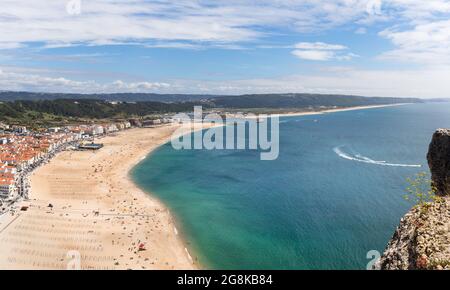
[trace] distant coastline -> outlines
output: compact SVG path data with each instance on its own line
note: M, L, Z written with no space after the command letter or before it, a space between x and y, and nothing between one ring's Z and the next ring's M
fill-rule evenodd
M377 105L365 106L358 106L342 108L330 109L321 110L312 112L300 112L284 113L280 114L280 116L285 117L295 116L314 115L322 114L339 112L348 111L359 110L372 109L388 107L405 105L414 104L412 103L400 103L396 104Z
M415 104L413 103L400 103L396 104L375 105L365 106L358 106L339 108L331 109L327 109L312 111L297 112L297 111L279 113L275 113L271 114L267 113L268 117L270 115L277 115L280 117L291 117L300 116L317 115L331 113L350 111L372 109L389 107L406 105ZM260 118L257 116L249 116L246 118Z

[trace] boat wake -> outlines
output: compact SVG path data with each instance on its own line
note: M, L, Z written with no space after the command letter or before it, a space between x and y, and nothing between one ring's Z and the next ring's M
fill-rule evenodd
M421 167L421 165L411 164L403 164L389 163L385 161L379 161L368 158L359 154L351 155L347 153L342 151L341 148L344 146L340 146L333 148L333 150L339 157L349 160L366 163L384 166L401 167Z
M311 120L307 119L290 119L288 120L280 120L279 122L280 124L285 123L289 123L294 122L298 123L299 122L310 122L308 121L316 123L320 120L316 119Z

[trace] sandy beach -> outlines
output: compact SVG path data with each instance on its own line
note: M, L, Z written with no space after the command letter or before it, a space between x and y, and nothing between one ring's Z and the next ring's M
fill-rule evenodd
M29 200L17 204L15 214L6 214L0 218L0 269L66 269L80 255L81 269L192 269L196 268L176 230L170 212L157 200L152 198L135 186L128 176L129 170L152 150L169 140L170 136L179 125L171 125L156 128L136 129L127 130L100 140L106 146L98 151L68 151L60 153L47 164L37 169L31 177L32 193ZM28 206L28 211L20 211L21 206Z
M105 146L100 151L66 151L59 154L47 164L39 168L31 176L31 199L16 204L13 211L0 217L0 269L67 269L79 255L81 269L195 269L199 267L193 261L175 227L175 223L169 212L162 203L137 187L128 176L130 170L153 150L168 141L173 133L181 125L169 125L155 128L138 128L120 132L115 135L100 139ZM296 113L281 115L286 116L320 114L341 111L385 107L390 105L357 107L316 112ZM20 210L23 206L28 207L27 211Z
M330 113L348 111L358 110L371 109L396 106L406 105L409 103L399 103L397 104L378 105L362 106L358 106L343 108L332 109L328 109L320 111L304 112L295 112L279 114L280 117L299 116L314 115Z
M399 103L397 104L376 105L362 106L357 106L341 108L332 109L328 109L313 111L308 111L300 112L296 111L279 113L267 114L260 114L263 115L270 116L289 117L300 116L317 115L331 113L349 111L359 110L372 109L388 107L406 105L411 104L409 103ZM244 118L251 119L257 119L261 118L261 116L253 114L254 115L249 115ZM231 116L235 116L235 114L230 114Z

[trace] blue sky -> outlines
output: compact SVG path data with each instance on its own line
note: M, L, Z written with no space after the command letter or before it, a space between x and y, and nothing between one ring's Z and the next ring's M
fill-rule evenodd
M450 0L344 0L324 1L302 0L264 0L254 1L232 0L181 0L177 1L159 0L110 1L104 0L2 0L0 15L0 90L14 90L91 93L116 92L190 93L201 94L284 93L293 92L355 94L373 96L430 97L450 97Z

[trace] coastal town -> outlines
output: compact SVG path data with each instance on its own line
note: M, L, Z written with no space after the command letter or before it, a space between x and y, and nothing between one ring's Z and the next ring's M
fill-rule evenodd
M0 122L0 214L6 212L9 206L21 199L28 199L30 190L29 176L32 171L41 165L46 163L59 152L66 150L96 150L102 147L102 143L95 143L95 141L111 134L134 127L148 127L162 125L173 121L169 118L163 118L144 121L133 119L117 122L104 123L85 125L74 125L59 127L43 128L38 131L28 130L25 126L11 125Z
M3 199L4 214L0 214L0 269L87 269L91 270L124 269L196 269L195 256L191 256L177 230L176 225L170 212L161 202L135 184L130 176L130 171L155 149L168 142L175 132L183 134L179 129L184 125L176 123L176 118L167 117L153 120L142 120L138 123L133 120L98 120L90 124L54 127L20 133L14 132L12 124L1 135L44 137L50 140L60 134L68 137L67 141L61 141L60 149L54 149L53 157L44 152L44 159L40 164L36 163L27 173L28 191L28 199L16 193L17 200L10 204L13 199ZM100 128L95 126L100 126L109 131L101 133ZM96 128L99 134L93 134ZM69 141L72 136L75 141Z

